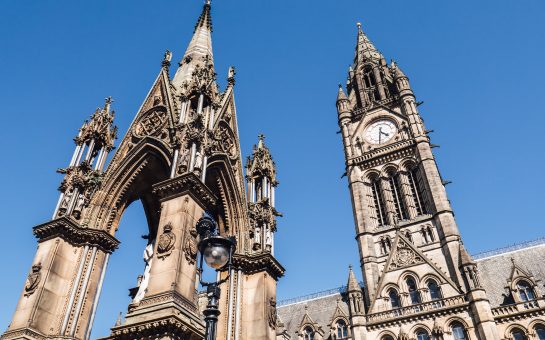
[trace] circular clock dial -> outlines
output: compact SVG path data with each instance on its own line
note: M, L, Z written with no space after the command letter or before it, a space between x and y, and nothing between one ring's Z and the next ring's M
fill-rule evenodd
M379 120L368 126L365 132L365 138L369 143L374 144L382 144L387 142L391 140L394 136L397 131L396 124L389 120Z

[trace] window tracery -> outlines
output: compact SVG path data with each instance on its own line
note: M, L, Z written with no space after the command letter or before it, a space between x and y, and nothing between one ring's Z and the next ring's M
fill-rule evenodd
M430 295L431 300L438 300L442 298L441 290L439 286L436 282L435 280L431 279L427 282L427 285Z
M463 325L458 322L457 322L453 324L451 328L452 330L453 338L456 340L468 340L467 332L464 327Z
M303 332L303 339L306 340L314 340L314 334L315 336L314 330L310 327L306 327Z
M517 284L518 293L521 301L523 302L527 302L533 300L535 300L535 294L532 287L528 282L524 280L520 280Z
M346 322L343 320L341 319L336 322L337 331L336 334L336 339L347 339L348 337L348 328Z
M414 278L410 277L406 278L406 283L408 290L411 302L411 304L417 304L421 303L421 299L420 294L417 288L416 282L415 282Z

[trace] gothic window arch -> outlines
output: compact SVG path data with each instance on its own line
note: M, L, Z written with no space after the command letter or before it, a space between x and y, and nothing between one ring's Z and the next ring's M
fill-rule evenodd
M336 323L336 339L348 339L348 327L346 321L342 319L338 319Z
M387 223L386 216L387 218L384 199L382 195L382 186L380 182L380 177L376 176L372 176L374 177L370 179L370 184L372 200L373 205L377 222L377 226L385 226Z
M428 331L423 329L418 329L416 332L416 339L419 340L430 340L430 337Z
M394 339L393 337L389 335L386 335L382 337L381 340L394 340Z
M539 324L535 327L535 330L536 336L538 340L545 340L545 325Z
M455 322L451 325L451 329L454 340L469 340L466 329L465 328L460 322Z
M401 176L399 172L390 172L388 178L388 180L392 194L395 211L396 216L398 220L405 220L409 217L404 199L403 200L402 184L400 176Z
M528 340L528 339L525 333L522 329L518 328L514 328L511 332L511 338L514 340Z
M523 302L527 302L533 300L535 300L536 296L531 284L527 281L525 280L522 280L518 281L516 286L517 286L518 295L521 301Z
M438 300L442 298L442 295L440 287L434 279L429 279L427 282L427 287L429 291L431 301L432 300Z
M408 229L405 233L405 236L409 242L410 241L412 244L413 242L413 240L411 232Z
M435 239L431 227L428 225L421 227L421 233L425 244L432 243Z
M421 303L421 297L417 286L416 281L412 276L408 276L405 280L405 281L409 295L411 304L417 304Z
M382 256L383 255L388 254L391 250L391 241L389 237L387 236L385 237L381 237L380 241L379 242Z
M395 288L390 288L388 291L388 296L390 301L390 305L392 309L394 309L402 307L400 296L398 292Z
M417 215L423 215L428 213L427 204L427 196L425 195L423 179L420 173L418 166L414 166L409 168L407 172L407 178L411 194L413 198L415 205Z
M309 326L307 326L303 331L303 340L314 340L315 333L313 329Z

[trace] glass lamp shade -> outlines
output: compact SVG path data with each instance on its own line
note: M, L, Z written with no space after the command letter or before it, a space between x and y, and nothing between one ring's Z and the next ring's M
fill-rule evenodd
M223 244L210 244L206 246L203 254L206 264L212 268L219 269L223 267L228 263L229 259L229 249Z
M234 245L233 241L228 238L226 238L219 236L212 236L202 241L199 247L203 255L204 260L208 266L214 269L221 269L229 262L231 249Z

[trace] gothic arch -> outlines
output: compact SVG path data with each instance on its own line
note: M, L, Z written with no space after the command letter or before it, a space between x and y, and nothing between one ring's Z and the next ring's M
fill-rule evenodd
M388 164L384 165L381 171L381 174L386 177L389 177L395 175L398 171L399 169L397 165L389 163L391 164Z
M407 291L406 282L409 276L413 278L415 282L417 287L421 288L420 286L422 281L416 272L410 270L406 270L399 276L398 283L397 283L400 288L402 288L403 291Z
M397 337L392 331L386 330L384 330L377 335L377 339L384 340L382 339L387 339L388 335L389 336L393 339L397 339Z
M420 282L426 285L429 280L433 280L439 285L447 283L443 278L432 273L427 273L425 276L424 275L420 281Z
M417 165L417 161L413 158L405 158L407 159L403 159L400 163L400 170L408 171L412 169Z
M431 337L432 331L429 327L423 324L416 324L410 329L409 334L413 334L415 339L416 339L417 333L422 330L427 332L430 337Z
M516 330L520 330L525 336L528 340L528 334L529 336L528 329L520 324L517 323L509 325L505 330L504 337L506 339L513 339L512 332Z
M118 224L125 209L135 200L142 199L151 233L158 222L158 213L160 206L158 200L152 196L152 186L169 178L170 166L170 152L163 142L151 137L145 137L122 158L118 160L114 159L106 172L101 191L96 194L91 203L92 208L86 216L87 220L93 220L96 224L92 227L109 232L111 235L115 235Z
M445 321L446 329L448 329L450 330L455 323L458 323L462 325L465 329L467 331L471 328L472 328L464 319L458 316L453 316Z
M236 235L240 243L244 238L241 232L246 227L245 210L241 207L245 206L243 197L241 191L241 187L242 183L237 183L237 177L233 172L229 170L231 168L229 164L231 161L227 155L223 154L217 154L210 157L207 169L206 181L206 185L214 191L220 193L220 202L217 207L217 211L215 212L218 216L221 232L231 235ZM242 246L237 248L242 249Z

